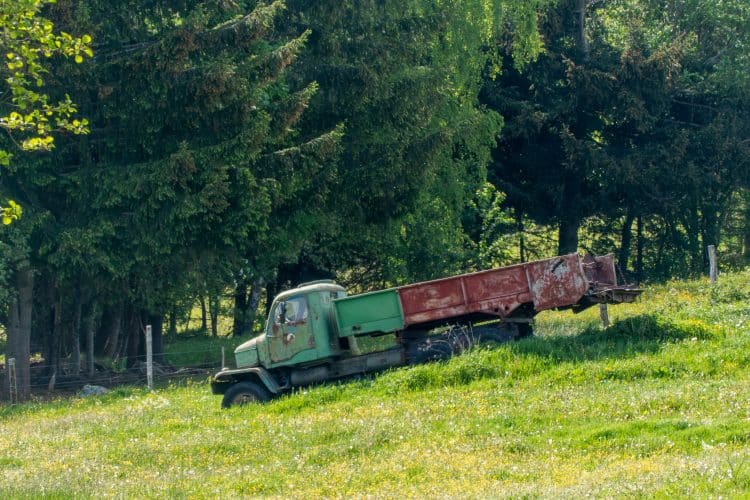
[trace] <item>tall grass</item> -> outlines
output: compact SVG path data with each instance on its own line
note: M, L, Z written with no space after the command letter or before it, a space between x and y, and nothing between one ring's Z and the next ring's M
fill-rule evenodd
M211 395L205 383L186 382L153 392L128 387L93 399L73 399L0 408L0 430L6 444L0 448L0 497L74 496L145 497L331 496L424 497L572 496L629 497L636 496L747 497L750 493L750 271L726 276L713 288L703 281L675 282L650 289L639 303L609 309L615 324L604 331L599 325L595 309L581 314L546 313L537 320L538 336L511 344L479 348L448 361L389 371L378 376L301 390L266 405L219 410L219 398Z

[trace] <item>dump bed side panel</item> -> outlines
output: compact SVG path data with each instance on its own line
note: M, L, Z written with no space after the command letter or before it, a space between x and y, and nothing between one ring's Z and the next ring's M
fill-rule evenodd
M578 302L588 290L589 284L583 269L580 256L576 253L526 264L526 271L528 278L529 287L536 312L558 307L569 306Z
M477 313L506 317L524 303L532 303L537 312L548 309L575 304L586 294L589 284L579 255L574 253L549 259L400 287L397 289L401 298L405 326L441 321ZM604 260L599 266L608 270L609 260ZM608 271L601 273L609 278Z
M526 278L523 265L513 266L400 287L398 288L404 314L404 321L407 326L438 321L480 312L485 312L504 317L521 304L530 300Z
M397 293L393 288L381 291L362 294L334 300L333 304L336 328L340 337L344 337L379 332L391 332L404 329L404 325L400 301Z
M582 264L588 281L596 288L608 288L617 286L615 262L614 254L607 254L602 256L596 256L586 255L583 259Z

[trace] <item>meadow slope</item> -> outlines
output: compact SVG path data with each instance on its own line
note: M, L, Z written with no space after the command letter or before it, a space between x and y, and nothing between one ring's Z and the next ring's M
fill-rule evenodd
M606 331L599 328L595 309L577 316L567 312L544 314L537 321L538 336L515 343L477 349L449 361L390 371L374 378L307 389L265 405L221 410L220 401L203 382L160 389L153 393L137 388L123 388L98 398L77 398L0 408L0 497L223 497L256 496L300 497L341 496L413 497L598 496L750 496L750 272L723 275L719 286L711 288L706 281L674 282L650 288L638 304L609 308L614 324Z

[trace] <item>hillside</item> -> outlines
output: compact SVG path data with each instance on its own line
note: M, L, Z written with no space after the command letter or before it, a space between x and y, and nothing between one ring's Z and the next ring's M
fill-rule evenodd
M390 371L375 378L309 389L265 405L222 410L206 383L194 383L151 392L127 387L98 398L65 400L0 408L0 497L136 496L225 497L248 496L312 497L329 496L427 497L564 496L666 496L749 495L750 485L750 271L725 275L713 289L704 281L674 282L650 288L638 304L609 308L614 325L604 332L598 325L595 309L577 316L565 311L539 316L537 337L510 344L478 349L449 361Z

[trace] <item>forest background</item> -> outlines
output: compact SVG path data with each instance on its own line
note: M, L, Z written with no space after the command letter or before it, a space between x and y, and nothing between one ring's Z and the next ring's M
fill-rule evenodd
M718 245L724 267L746 267L750 260L750 7L742 0L490 1L251 1L25 0L0 3L1 42L4 54L0 146L0 188L10 223L0 232L3 315L7 358L43 357L49 377L76 374L96 357L123 358L132 366L143 351L143 325L154 324L156 355L161 354L161 341L200 300L214 326L225 297L231 297L234 336L248 336L265 298L305 280L331 277L358 292L568 252L616 253L625 277L639 281L698 275L706 269L705 246ZM13 8L27 5L47 38L39 73L19 84L24 53L13 53ZM20 396L28 396L29 367L22 361L18 373ZM23 126L46 116L57 119L46 128Z

